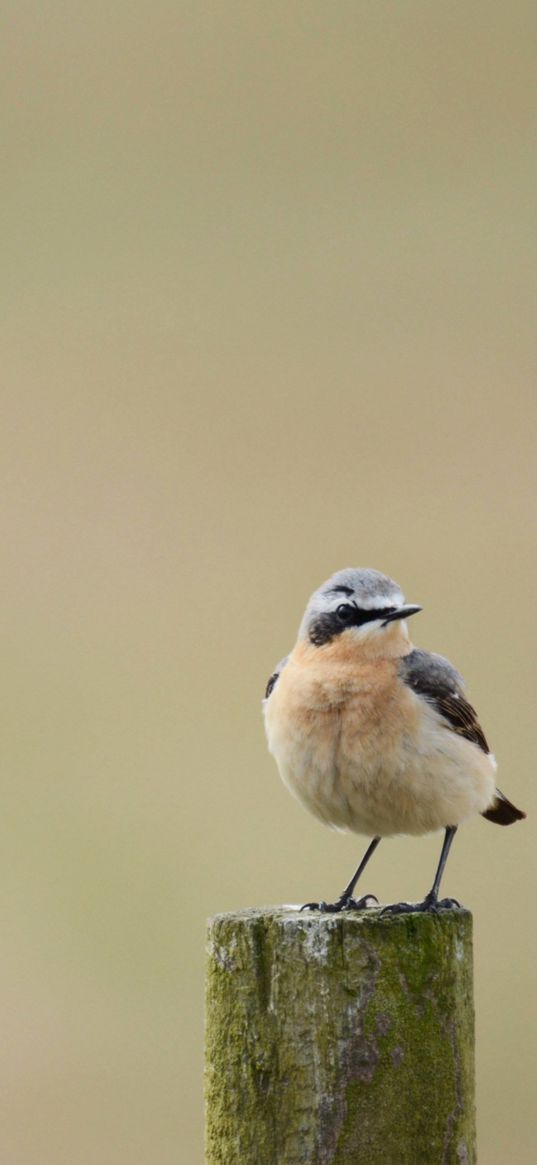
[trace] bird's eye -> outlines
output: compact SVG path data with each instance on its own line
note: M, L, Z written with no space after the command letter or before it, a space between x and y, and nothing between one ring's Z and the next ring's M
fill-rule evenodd
M336 614L339 620L343 623L347 623L351 621L355 614L355 608L349 604L340 604L336 610Z

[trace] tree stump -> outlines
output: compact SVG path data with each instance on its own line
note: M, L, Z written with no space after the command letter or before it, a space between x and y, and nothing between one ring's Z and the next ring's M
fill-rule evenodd
M474 1116L474 1035L471 914L463 909L382 917L378 909L335 915L299 911L293 907L278 907L218 915L209 922L206 1061L207 1165L459 1165L475 1165Z

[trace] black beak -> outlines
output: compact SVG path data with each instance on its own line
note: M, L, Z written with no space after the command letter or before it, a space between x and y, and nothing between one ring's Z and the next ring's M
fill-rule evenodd
M422 607L418 605L408 605L396 609L384 618L381 625L386 626L389 622L401 619L405 619L421 611Z

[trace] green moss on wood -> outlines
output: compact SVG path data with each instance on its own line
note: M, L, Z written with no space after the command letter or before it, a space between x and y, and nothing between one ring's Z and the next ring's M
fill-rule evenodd
M279 908L217 916L209 925L206 1063L207 1165L417 1165L472 1165L475 1160L471 915L463 910L380 918L378 911L327 916Z

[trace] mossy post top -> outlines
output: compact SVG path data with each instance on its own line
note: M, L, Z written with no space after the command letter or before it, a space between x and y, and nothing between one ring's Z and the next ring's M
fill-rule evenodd
M410 931L416 934L416 927L423 933L427 933L431 923L450 926L459 923L465 926L472 926L472 915L470 910L464 907L425 912L413 912L397 915L383 914L383 905L362 910L343 910L338 913L324 913L319 910L307 910L296 904L271 905L270 906L246 908L231 912L220 912L208 919L209 935L224 922L234 920L238 925L250 924L255 921L285 925L295 925L299 928L318 925L332 929L340 924L362 927L397 927L411 922Z

